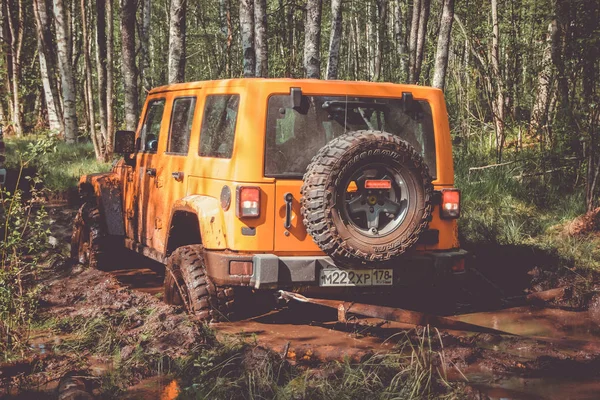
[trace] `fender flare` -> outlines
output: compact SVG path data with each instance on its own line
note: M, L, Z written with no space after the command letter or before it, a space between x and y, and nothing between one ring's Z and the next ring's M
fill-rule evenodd
M124 236L125 234L122 188L119 176L113 172L103 173L85 175L80 178L78 187L80 196L83 202L88 202L96 205L100 211L103 224L105 224L107 235Z
M202 243L205 249L223 250L227 248L226 235L225 236L226 226L224 216L219 200L213 197L202 195L191 195L178 200L173 204L169 226L171 229L171 223L175 214L180 211L193 213L197 216Z

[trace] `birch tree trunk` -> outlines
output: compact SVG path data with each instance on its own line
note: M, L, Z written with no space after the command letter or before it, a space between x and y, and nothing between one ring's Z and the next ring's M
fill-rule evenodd
M376 47L374 63L374 70L373 81L379 81L381 73L382 62L383 54L383 45L385 38L385 30L387 18L388 8L388 0L377 0L377 20L375 25L377 30L376 31Z
M170 13L169 36L168 71L168 83L174 83L183 82L185 78L185 67L186 51L185 47L186 37L186 22L187 0L171 0Z
M415 83L416 79L415 77L416 65L417 43L419 27L419 19L421 12L421 2L426 0L414 0L413 4L412 13L410 36L409 43L409 64L408 83Z
M256 69L255 75L258 77L268 77L268 53L267 30L267 8L266 0L255 0L254 7L255 40L256 56Z
M546 42L542 58L542 70L538 76L537 93L532 111L530 123L530 135L537 135L548 120L548 116L551 94L551 84L553 76L552 51L552 44L557 31L556 21L552 21L548 27L548 32L546 36Z
M408 54L406 54L406 43L402 28L404 24L401 5L401 1L398 0L394 12L394 35L399 56L400 70L403 75L408 82Z
M106 97L107 101L106 116L106 129L107 135L105 138L106 147L105 152L105 156L107 159L113 154L114 130L114 110L112 106L114 95L114 65L113 61L114 55L114 23L113 2L111 1L106 2L106 9L107 35L106 39L107 49L107 62L106 66L107 70L106 78Z
M150 40L151 18L151 0L142 0L142 24L140 32L140 73L142 77L142 82L143 88L146 93L151 90L153 86L151 77L150 64Z
M122 44L122 73L124 84L124 90L125 100L124 102L126 129L132 131L136 130L137 125L138 101L137 78L137 72L135 60L135 37L136 15L136 0L121 0L120 21Z
M88 31L86 7L86 0L81 0L81 18L83 42L84 64L85 78L84 87L87 106L89 117L89 122L90 136L93 144L96 157L98 161L103 161L103 153L101 144L102 136L98 137L96 131L96 126L92 84L92 69L90 55L90 36Z
M340 50L342 27L342 15L341 0L331 0L331 28L327 69L326 77L330 80L338 79L339 54Z
M254 44L255 44L254 35L254 0L240 0L239 7L240 26L242 50L243 52L243 73L244 77L251 77L255 76L256 68L256 56Z
M443 90L445 87L446 74L448 63L449 50L451 37L452 26L454 19L454 0L445 0L441 20L436 53L435 66L433 81L433 86Z
M420 13L417 40L417 44L415 60L415 71L414 82L417 83L420 81L421 70L425 52L425 45L427 33L427 28L430 11L430 0L421 0L421 8Z
M63 0L53 0L54 7L55 25L57 45L59 70L61 78L61 85L63 102L63 106L65 139L67 143L75 143L77 139L77 133L76 92L75 83L71 61L69 58L70 48L69 50L68 25Z
M106 47L107 43L106 36L106 0L96 0L96 10L97 14L96 25L96 52L97 86L100 124L100 128L102 139L98 144L98 148L103 155L105 153L104 144L108 135L107 120L107 109L111 103L110 99L107 96L107 51ZM93 0L90 0L91 7Z
M47 3L43 0L33 0L33 7L37 37L37 42L41 76L45 102L47 108L49 129L58 132L63 133L62 116L55 73L55 68L54 55L52 50L54 46L52 42L52 35L48 16Z
M11 63L12 103L12 122L15 135L19 138L23 133L23 121L22 108L20 96L21 55L24 31L23 26L23 4L22 0L17 0L16 9L14 4L8 6L7 9L8 24L10 32Z
M306 6L305 40L304 47L304 53L303 64L305 72L305 76L308 78L320 79L320 43L321 27L322 5L322 0L308 0Z

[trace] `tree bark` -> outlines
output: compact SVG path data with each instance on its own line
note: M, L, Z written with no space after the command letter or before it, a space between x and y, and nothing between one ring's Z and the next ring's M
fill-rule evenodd
M427 28L430 11L430 0L421 0L421 8L420 13L417 40L417 44L415 60L415 71L414 82L417 83L420 81L421 70L425 52L425 45L427 33Z
M62 116L55 73L55 63L53 51L54 45L52 41L52 35L48 13L47 5L45 0L33 0L33 7L37 37L37 42L41 77L48 117L48 121L49 129L56 132L63 133Z
M502 150L504 143L504 97L502 79L500 72L499 57L499 39L498 5L497 0L491 0L492 18L492 38L491 57L492 71L495 82L496 94L492 101L492 109L495 126L497 157L499 162L502 160Z
M548 120L548 116L551 94L551 84L553 76L552 53L552 44L557 31L556 21L552 21L548 27L548 32L546 36L546 42L542 58L542 69L538 75L537 92L531 115L530 126L530 134L537 135Z
M394 35L399 56L400 70L403 75L408 82L408 54L406 54L406 41L403 32L402 28L404 24L402 11L401 4L400 0L399 0L395 7L394 24Z
M169 35L168 73L168 83L174 83L183 82L185 78L185 70L186 52L185 48L186 36L186 22L187 0L171 0L170 14Z
M331 28L329 49L329 53L326 77L330 80L338 79L339 54L341 42L342 24L342 13L341 0L332 0L331 5Z
M142 82L143 88L146 93L150 91L153 87L150 69L150 41L151 19L151 0L142 0L142 23L140 37L140 73L142 77Z
M445 87L446 73L447 69L452 26L454 19L454 0L445 0L441 20L436 53L435 66L433 81L433 86L443 90Z
M59 69L61 78L61 90L62 88L65 139L67 143L76 143L78 131L76 108L76 92L75 83L71 61L69 57L70 51L69 47L68 28L68 23L65 12L64 4L63 0L53 0L57 43Z
M251 77L255 76L256 68L256 54L254 44L255 44L254 35L254 0L240 0L239 8L240 26L241 37L243 56L243 73L244 77Z
M102 140L98 142L98 149L103 155L105 152L105 144L108 133L107 122L107 109L111 102L107 96L107 58L106 19L106 0L96 0L96 13L97 17L96 22L96 55L97 77L97 87L99 108L100 128ZM90 6L92 5L92 1L90 1Z
M136 0L121 0L120 22L122 45L122 75L124 83L124 93L125 99L124 103L126 128L131 131L135 131L137 126L138 100L137 77L137 72L135 60L135 35L136 13ZM169 71L170 69L171 61L169 61ZM171 54L171 49L168 53Z
M12 122L15 135L18 137L23 134L23 117L21 100L20 96L21 58L24 31L23 26L24 22L23 11L23 4L22 0L17 0L16 4L9 4L7 8L7 16L10 33L11 64L12 102Z
M96 131L96 126L92 84L92 69L90 55L90 36L88 31L86 7L86 0L81 0L81 5L80 9L81 13L81 18L83 42L84 63L85 79L84 86L86 102L89 118L89 125L90 135L94 148L96 158L101 162L103 159L103 152L101 146L102 136L98 137Z
M308 0L306 6L305 40L304 47L304 56L303 63L306 77L309 78L320 79L320 45L321 27L322 5L322 0Z
M379 81L381 73L382 62L383 54L383 46L385 39L385 30L387 18L388 8L388 0L377 0L377 20L375 25L377 30L376 31L376 48L374 60L374 70L373 81Z
M409 68L408 79L409 83L415 83L416 79L415 77L416 65L417 49L419 26L419 21L421 13L421 2L426 0L414 0L413 5L412 14L410 35L409 44Z
M112 0L106 2L106 7L107 35L106 39L107 49L107 61L106 65L107 69L106 80L106 97L107 101L106 116L106 129L107 135L105 139L106 146L105 151L105 156L108 160L113 153L114 131L114 109L112 105L112 100L114 97L114 65L113 61L114 55L114 26L113 3Z
M268 77L268 53L267 30L267 8L266 0L255 0L254 9L255 37L256 59L256 71L255 75L258 77Z

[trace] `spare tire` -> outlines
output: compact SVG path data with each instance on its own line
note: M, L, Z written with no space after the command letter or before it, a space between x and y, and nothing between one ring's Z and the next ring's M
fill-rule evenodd
M319 247L335 261L343 265L353 265L387 261L402 254L415 245L421 233L426 229L431 216L433 188L428 168L422 157L409 143L390 133L378 131L354 131L331 140L312 160L303 179L301 206L304 223L308 232Z

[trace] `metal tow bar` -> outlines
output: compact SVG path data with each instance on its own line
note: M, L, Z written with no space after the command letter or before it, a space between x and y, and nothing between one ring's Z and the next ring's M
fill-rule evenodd
M420 312L412 311L396 308L336 300L318 299L311 298L295 293L280 290L279 294L281 298L287 301L294 300L299 302L316 304L338 310L338 320L341 322L347 322L347 314L352 313L375 318L420 326L430 325L436 327L446 329L503 335L518 336L512 333L456 320L446 317L432 315Z

